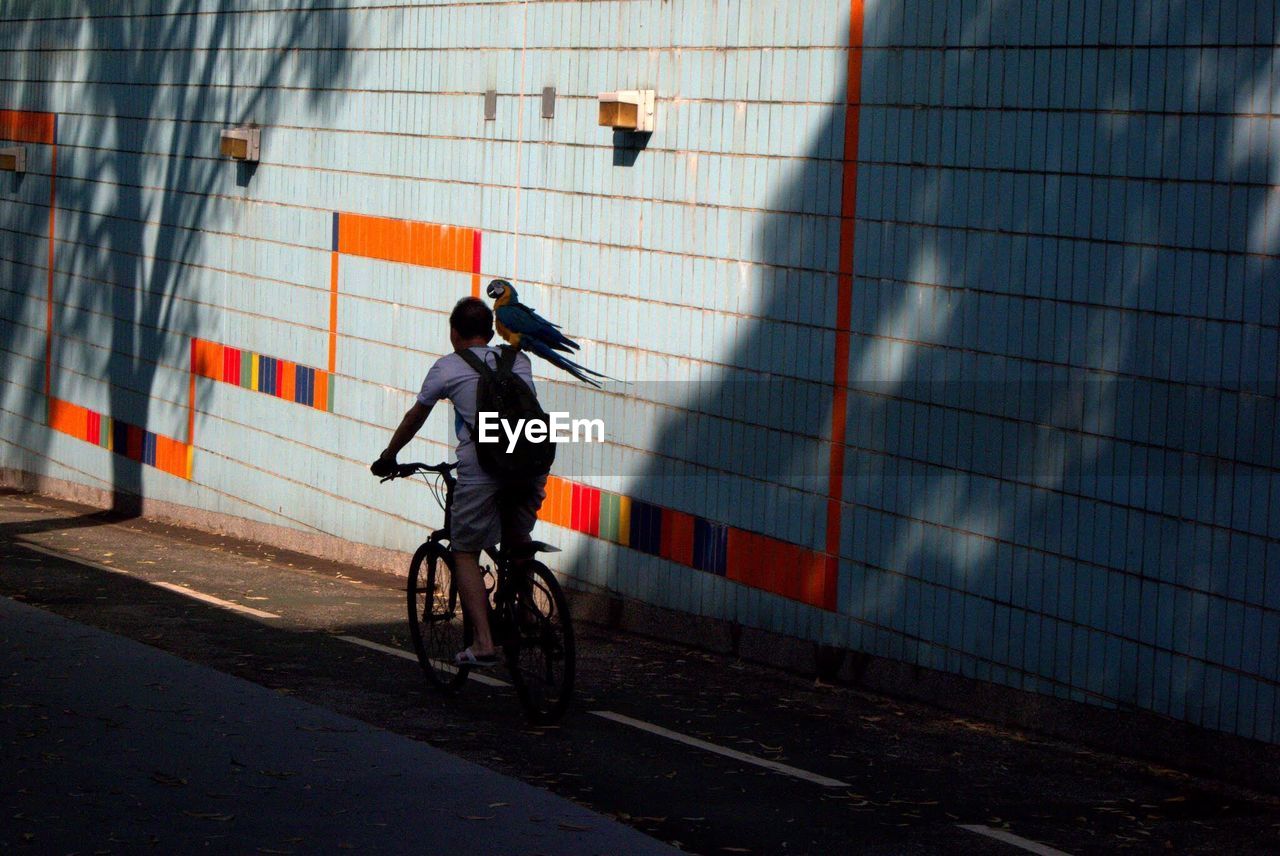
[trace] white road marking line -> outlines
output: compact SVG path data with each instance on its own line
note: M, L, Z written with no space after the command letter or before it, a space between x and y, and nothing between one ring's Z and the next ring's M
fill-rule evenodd
M147 580L133 575L124 569L103 564L94 560L40 547L23 540L22 546L53 557L91 566L104 571L127 576L135 580L151 584L182 595L225 608L263 619L279 619L279 615L228 601L188 588L168 582ZM344 641L377 651L417 662L417 656L412 652L380 644L354 636L341 635L336 637ZM510 688L510 683L479 673L473 669L468 679L487 686Z
M418 659L414 653L398 648L384 645L357 637L346 635L338 635L338 639L376 651L388 654L412 661L416 663Z
M51 557L84 565L112 573L128 576L133 576L124 569L99 562L77 555L45 548L23 539L18 539L23 549L29 549Z
M1040 856L1070 856L1065 852L1013 834L1006 831L982 825L958 825L961 829L996 840Z
M376 651L416 662L417 662L416 653L402 649L384 645L357 637L346 635L339 635L337 638L350 643ZM469 674L468 680L472 680L484 685L496 687L511 687L509 683L477 672L477 670L472 670Z
M152 581L135 575L123 568L107 565L89 558L41 547L24 540L22 544L24 549L30 549L48 556L84 565L115 574L124 575L134 580L159 587L208 603L263 619L279 619L279 615L221 599L186 587L163 581Z
M610 711L602 710L592 710L591 714L645 731L677 742L747 763L765 768L778 773L814 783L826 787L851 787L848 783L826 777L784 764L764 759L718 745Z
M150 584L204 602L259 618L268 619L278 619L279 615L228 601L182 586L167 582L157 581Z

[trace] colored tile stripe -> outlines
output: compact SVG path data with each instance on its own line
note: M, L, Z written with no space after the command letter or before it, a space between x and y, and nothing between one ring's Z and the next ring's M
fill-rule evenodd
M852 317L853 268L857 232L856 228L861 96L864 35L865 0L850 0L850 25L847 59L847 75L838 266L831 434L828 471L829 478L825 549L828 567L825 577L828 589L823 599L835 602L842 527L843 492L847 427L848 379Z
M333 376L330 372L200 339L194 339L192 346L192 370L195 375L242 387L329 412L333 412Z
M119 421L98 412L58 399L50 399L49 420L51 427L60 432L109 450L142 464L151 466L181 478L191 479L192 445L147 431L143 428Z
M672 561L798 601L829 610L835 607L835 586L830 577L834 569L824 553L637 500L552 476L547 481L545 501L538 515L542 520Z
M476 230L470 228L344 213L336 214L335 246L338 253L476 274L479 249Z
M49 113L7 110L0 110L0 140L6 141L45 144L53 144L55 140L55 114Z

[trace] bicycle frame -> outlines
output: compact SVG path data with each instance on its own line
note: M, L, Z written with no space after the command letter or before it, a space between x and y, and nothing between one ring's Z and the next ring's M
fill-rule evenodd
M515 690L531 722L544 724L556 721L564 714L571 698L575 665L573 630L567 599L551 571L535 558L538 552L555 552L559 549L536 540L498 549L491 547L482 550L493 566L481 565L483 573L495 572L493 588L486 585L486 604L495 641L503 648ZM453 572L451 537L456 464L429 465L418 463L397 466L382 480L431 473L440 477L444 485L444 524L428 536L411 563L407 593L411 633L420 664L433 686L444 691L455 691L465 682L469 666L454 667L449 650L441 657L425 648L440 641L424 641L423 622L427 624L427 634L433 636L432 626L446 627L456 620L462 620L462 639L448 641L466 643L466 618L455 610L459 594L455 581L448 583L446 611L442 614L418 600L421 595L435 596L434 582L421 589L417 582L426 562L442 561ZM538 663L521 665L526 654L532 653ZM434 579L434 570L428 572L428 580Z
M512 585L518 585L519 575L512 572L535 554L537 549L527 557L513 557L504 550L485 548L481 551L494 565L495 581L490 608L490 617L505 625L505 610L494 609L500 604L509 603L512 595ZM436 473L442 480L445 488L444 521L441 527L430 534L427 540L453 552L451 537L451 529L454 494L457 484L457 480L448 469L433 468L431 471ZM555 549L539 543L540 547L545 550ZM446 547L446 541L451 543ZM481 569L486 570L482 564Z

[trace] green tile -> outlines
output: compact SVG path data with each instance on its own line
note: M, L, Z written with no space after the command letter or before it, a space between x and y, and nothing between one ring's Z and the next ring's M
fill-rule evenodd
M619 495L602 492L600 502L599 537L611 541L616 541L618 536L618 519L620 507Z

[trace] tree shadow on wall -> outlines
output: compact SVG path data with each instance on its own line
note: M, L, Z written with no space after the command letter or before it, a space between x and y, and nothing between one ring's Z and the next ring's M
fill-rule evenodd
M237 293L254 288L254 271L230 258L206 258L207 229L239 232L234 223L251 222L255 196L251 174L218 157L218 129L253 122L269 125L278 111L303 106L314 114L339 95L350 72L350 11L310 0L284 17L246 9L241 3L191 0L168 4L163 15L118 14L98 3L79 0L73 3L7 3L3 34L12 55L26 58L3 108L59 113L56 274L54 281L52 395L150 431L186 442L189 395L184 373L190 369L191 337L221 338L228 325L220 310L237 305ZM25 345L11 358L20 370L10 379L20 420L14 439L33 469L49 469L43 374L44 247L47 240L48 186L46 177L28 176L32 189L2 217L5 257L23 262L21 280L3 286L4 313ZM114 453L106 479L115 510L135 513L144 493L143 465ZM198 277L215 278L219 292L212 307L191 283ZM269 20L284 23L264 41L261 33ZM63 82L52 91L46 80Z
M1053 78L1014 62L1013 50L958 48L957 25L971 45L1015 45L1044 3L998 3L963 21L951 4L934 4L943 20L920 43L933 49L870 49L865 52L838 614L825 620L777 601L753 607L745 596L729 599L727 618L912 663L1075 699L1154 710L1228 730L1194 638L1222 620L1182 595L1197 590L1260 599L1254 548L1280 537L1276 524L1230 498L1263 496L1277 464L1266 434L1274 423L1276 378L1264 344L1280 322L1272 260L1279 238L1263 211L1277 159L1253 135L1250 100L1270 92L1274 50L1251 50L1211 71L1192 51L1161 69L1137 68L1158 52L1100 50L1109 67L1104 92L1094 69L1068 80L1081 89L1060 105ZM836 108L815 134L804 169L769 202L774 214L754 237L770 276L731 348L686 393L665 419L648 465L627 487L632 496L822 549L827 501L837 230L810 228L801 213L830 175L817 166L839 156L828 141L843 139L844 111ZM1197 3L1143 4L1135 18L1163 23L1177 44L1220 44L1202 25ZM1210 89L1219 121L1169 116L1149 95L1154 74L1170 94ZM867 25L868 44L892 43L913 26L897 4L877 4ZM1146 577L1167 580L1180 594L1164 602L1138 620ZM1253 534L1244 574L1223 549L1231 530ZM815 239L818 270L795 261ZM1223 214L1193 219L1185 198ZM1210 331L1200 317L1243 317ZM814 219L839 218L839 196ZM1126 43L1103 29L1092 42ZM1186 244L1204 251L1193 255L1168 250ZM942 108L944 93L964 109ZM945 150L949 168L932 167Z

